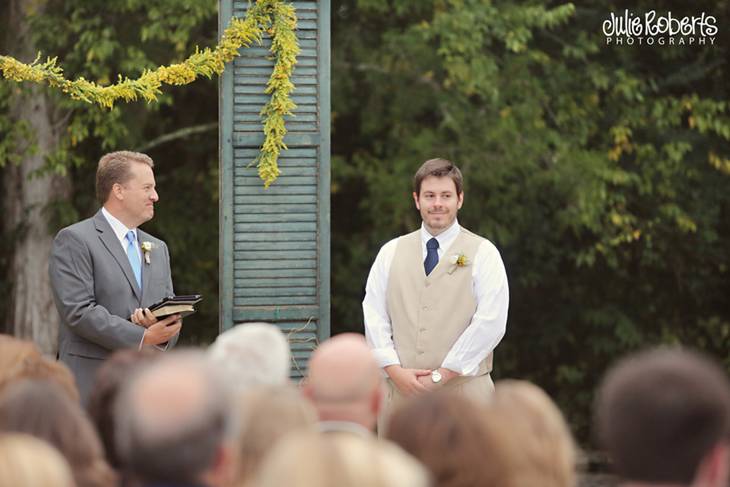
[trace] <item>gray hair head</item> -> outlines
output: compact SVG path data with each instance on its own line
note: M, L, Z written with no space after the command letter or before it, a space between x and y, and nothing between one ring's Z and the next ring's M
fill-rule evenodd
M262 385L273 386L283 385L288 383L290 367L290 354L288 340L277 326L266 323L246 323L237 326L221 334L209 348L207 352L210 361L221 376L235 392L243 392L253 387Z
M224 386L202 352L182 351L170 353L160 360L141 369L122 390L115 404L116 432L116 442L122 466L141 480L151 482L186 483L195 482L212 467L220 448L231 438L235 430L232 424L231 405Z

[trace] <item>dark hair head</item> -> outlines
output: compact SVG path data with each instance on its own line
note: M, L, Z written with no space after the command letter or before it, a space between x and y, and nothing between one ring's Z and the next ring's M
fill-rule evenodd
M114 435L114 404L121 387L133 374L137 368L149 363L160 356L157 352L147 349L140 350L132 349L122 349L111 355L102 365L97 372L87 407L91 420L96 427L105 450L107 459L111 466L117 469L122 468L116 449Z
M420 195L420 191L423 180L430 176L441 177L448 177L453 180L456 188L457 196L463 193L463 178L461 172L457 166L450 161L438 158L426 161L418 170L414 177L413 184L416 195Z
M150 157L143 153L127 151L118 151L106 154L99 160L96 176L96 194L98 202L102 205L106 202L114 184L124 184L132 178L130 168L132 162L147 164L150 168L154 168L154 162Z
M694 479L699 465L709 452L719 443L727 440L730 429L730 384L723 370L707 358L692 352L675 349L656 349L626 358L609 371L599 390L596 407L596 428L600 440L612 458L616 473L629 480L644 482L689 484Z

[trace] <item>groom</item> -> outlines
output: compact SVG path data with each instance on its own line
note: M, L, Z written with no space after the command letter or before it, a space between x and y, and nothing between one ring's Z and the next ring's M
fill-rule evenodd
M433 389L449 387L478 400L485 401L494 387L489 374L492 368L492 352L505 333L508 305L508 286L506 273L499 252L491 242L470 232L459 225L456 215L464 200L462 173L452 162L442 159L433 159L425 162L415 174L413 199L423 221L421 228L411 233L392 240L381 248L369 274L363 306L366 337L380 365L387 375L389 388L379 422L379 433L383 432L386 418L403 397L415 396Z
M83 402L87 400L96 371L106 357L116 349L140 347L144 345L175 345L182 323L177 314L158 322L146 307L173 293L169 254L165 243L136 228L154 217L154 204L159 198L155 188L152 158L142 153L121 151L104 155L99 161L96 177L96 193L102 208L92 217L62 229L54 240L49 263L49 273L56 306L61 317L59 337L59 360L66 364L74 374Z

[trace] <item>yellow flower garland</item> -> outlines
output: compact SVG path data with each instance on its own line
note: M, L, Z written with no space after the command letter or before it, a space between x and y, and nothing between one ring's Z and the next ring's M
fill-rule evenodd
M296 106L291 100L290 95L294 88L291 78L299 48L295 33L297 21L294 7L279 0L257 0L250 7L244 19L233 18L224 32L220 42L214 49L198 50L181 63L144 71L138 79L120 78L117 83L107 86L102 86L82 77L73 81L64 78L62 68L57 65L57 58L50 58L44 63L39 62L40 55L32 64L24 64L9 56L0 56L0 70L6 79L18 82L46 83L53 88L58 88L73 99L112 108L115 102L121 100L127 102L142 98L149 102L156 101L162 84L183 85L192 83L200 74L209 78L214 74L219 75L225 70L225 65L239 55L239 49L256 43L261 44L264 32L272 38L271 51L276 61L265 91L271 97L261 111L265 139L256 161L259 175L267 188L280 174L277 162L281 149L287 149L283 141L286 131L283 116L290 115Z

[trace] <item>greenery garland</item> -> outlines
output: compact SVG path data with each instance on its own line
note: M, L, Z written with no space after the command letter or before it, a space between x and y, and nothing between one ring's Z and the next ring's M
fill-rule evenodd
M232 18L219 43L214 49L198 50L183 62L144 71L138 79L120 78L114 85L102 86L82 77L72 81L64 78L62 68L56 64L58 58L51 58L39 63L40 55L32 64L24 64L9 56L0 56L0 70L5 78L17 82L47 83L51 87L58 88L73 99L112 108L115 102L121 100L128 102L143 98L148 102L157 101L161 84L182 85L192 83L200 74L209 78L214 74L219 75L225 70L225 65L239 55L239 48L262 43L264 32L272 38L271 51L276 62L264 92L271 97L261 111L265 139L255 162L258 166L258 172L266 187L276 180L280 173L277 162L281 149L287 149L283 141L286 133L284 116L290 115L296 106L289 97L294 88L291 78L299 48L295 33L297 21L294 7L279 0L256 0L249 8L245 19Z

